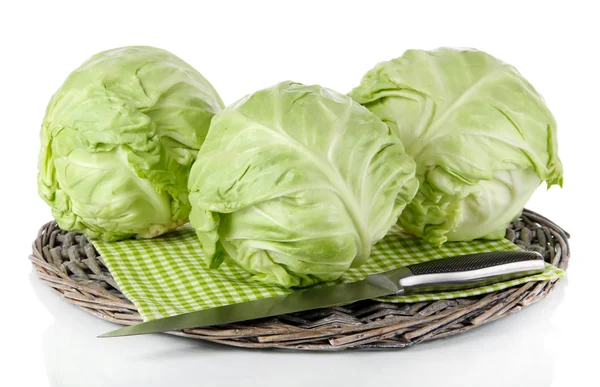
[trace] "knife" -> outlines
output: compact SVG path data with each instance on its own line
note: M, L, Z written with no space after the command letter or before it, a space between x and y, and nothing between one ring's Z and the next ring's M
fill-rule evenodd
M297 291L290 294L224 306L153 320L135 325L121 328L104 334L98 337L114 337L171 331L237 322L320 308L343 305L362 300L386 296L472 288L544 272L545 264L542 255L536 252L521 251L479 253L446 258L411 265L381 273L370 275L360 281L323 287L315 287Z

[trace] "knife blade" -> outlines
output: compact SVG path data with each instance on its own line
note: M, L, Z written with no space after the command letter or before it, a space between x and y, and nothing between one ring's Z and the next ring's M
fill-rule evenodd
M410 265L389 271L371 275L359 281L331 286L315 287L297 291L290 294L192 312L154 320L121 328L101 335L98 337L115 337L172 331L238 322L327 307L343 305L362 300L386 296L472 288L544 272L545 264L542 255L536 252L520 251L479 253L446 258Z

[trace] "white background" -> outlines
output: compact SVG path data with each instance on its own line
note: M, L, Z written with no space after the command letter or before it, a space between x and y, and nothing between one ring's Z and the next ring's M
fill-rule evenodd
M386 382L404 386L584 386L597 384L598 344L598 286L600 275L598 250L599 108L598 14L588 2L499 2L351 1L237 2L120 1L48 2L4 1L0 7L0 115L1 294L1 384L8 386L182 386L193 385L300 386L313 385L376 386ZM69 73L95 52L125 45L152 45L169 50L196 67L217 89L227 104L247 94L287 79L308 83L317 83L345 93L358 83L363 74L378 62L399 56L408 48L431 49L447 45L479 48L515 65L544 96L559 125L559 149L565 168L565 188L539 189L527 206L551 218L572 233L572 258L567 277L549 298L508 318L452 338L420 345L408 350L380 352L298 353L241 350L163 335L105 340L94 336L117 327L66 304L37 281L27 258L39 226L51 218L49 209L37 195L36 181L39 129L47 101Z

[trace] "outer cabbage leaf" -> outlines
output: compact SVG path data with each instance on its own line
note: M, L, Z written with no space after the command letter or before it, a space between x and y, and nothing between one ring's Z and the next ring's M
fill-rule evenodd
M189 170L206 135L212 116L224 107L221 99L207 80L193 68L170 52L150 47L126 47L102 52L92 57L70 75L48 104L41 132L41 150L39 160L38 186L40 195L52 208L52 214L61 228L85 233L88 237L113 240L135 237L148 238L164 233L187 221L190 209L187 187Z
M351 97L368 108L384 121L402 141L408 154L415 158L420 185L419 192L400 217L399 224L408 231L436 243L442 243L447 240L497 239L502 237L507 223L520 214L524 205L541 181L546 181L548 186L556 184L562 185L562 165L558 157L555 120L537 91L511 66L481 51L446 49L432 51L408 50L402 57L379 64L364 76L359 86L350 92Z
M414 161L406 154L402 145L386 125L373 114L347 96L322 87L283 82L277 86L260 91L239 101L214 117L208 135L192 168L189 185L192 208L190 219L202 243L205 256L210 267L218 267L226 256L253 274L255 280L287 287L312 285L317 282L335 280L352 265L357 266L368 259L373 244L382 238L396 221L400 212L417 192Z

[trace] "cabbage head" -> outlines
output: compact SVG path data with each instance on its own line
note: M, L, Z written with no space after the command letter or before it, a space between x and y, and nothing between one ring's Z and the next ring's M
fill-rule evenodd
M372 247L396 222L400 212L416 193L418 182L415 177L415 165L400 142L377 116L347 96L322 87L284 82L244 98L216 115L190 174L189 186L192 209L190 220L198 235L209 267L218 267L226 256L251 273L256 280L285 287L306 286L322 281L335 280L351 266L358 266L368 259Z
M406 230L431 242L442 243L447 240L498 239L503 237L508 223L520 214L526 202L543 180L549 187L555 184L562 185L562 166L557 153L557 137L555 120L537 91L511 66L481 51L443 48L433 51L409 50L399 58L378 64L364 76L359 86L350 92L351 97L368 108L384 121L402 141L408 154L414 158L417 165L417 176L420 182L419 192L400 217L399 223Z
M41 196L51 207L54 218L62 229L83 232L89 237L110 241L133 237L146 238L157 236L187 222L190 209L187 186L190 168L205 137L212 117L224 107L221 99L208 81L192 67L169 52L150 47L125 47L102 52L93 56L70 75L52 98L47 108L41 131L41 149L39 160L38 189Z

